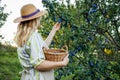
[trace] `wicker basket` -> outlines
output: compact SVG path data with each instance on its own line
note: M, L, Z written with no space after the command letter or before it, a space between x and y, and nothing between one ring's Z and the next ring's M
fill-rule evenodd
M44 53L46 58L46 60L58 62L58 61L62 61L67 54L68 54L68 50L60 49L44 49Z

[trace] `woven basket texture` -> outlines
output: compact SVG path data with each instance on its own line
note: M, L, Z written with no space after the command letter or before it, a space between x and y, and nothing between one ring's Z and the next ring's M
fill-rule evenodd
M68 51L67 50L59 49L45 49L44 52L46 59L46 60L58 62L58 61L62 61L68 53Z

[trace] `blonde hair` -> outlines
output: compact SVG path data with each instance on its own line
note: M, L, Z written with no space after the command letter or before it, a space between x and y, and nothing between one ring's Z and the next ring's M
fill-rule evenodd
M27 41L31 34L33 32L39 27L40 23L40 22L39 18L36 18L34 19L22 22L19 23L17 28L17 32L15 38L14 39L18 47L22 47Z

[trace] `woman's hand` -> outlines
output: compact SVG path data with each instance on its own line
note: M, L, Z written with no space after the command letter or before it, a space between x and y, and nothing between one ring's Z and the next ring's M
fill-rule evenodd
M68 64L69 60L68 55L69 57L69 53L63 60L62 62L64 67L65 66Z
M57 22L53 27L52 31L53 30L55 30L56 31L60 29L60 26L61 24Z

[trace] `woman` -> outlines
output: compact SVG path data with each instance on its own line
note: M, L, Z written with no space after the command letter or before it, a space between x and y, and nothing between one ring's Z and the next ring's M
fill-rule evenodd
M16 18L14 21L15 23L19 22L16 35L15 37L15 41L18 47L17 46L18 57L23 68L21 80L54 80L54 73L53 69L65 66L67 65L69 61L68 56L65 57L63 61L58 62L54 62L45 60L45 57L43 51L43 47L48 48L57 30L59 30L60 26L60 23L56 23L53 27L50 33L46 39L45 42L42 37L37 31L37 30L40 25L40 20L39 20L41 16L42 16L47 12L45 11L41 11L38 9L32 4L26 4L28 5L24 5L21 9L21 17Z

